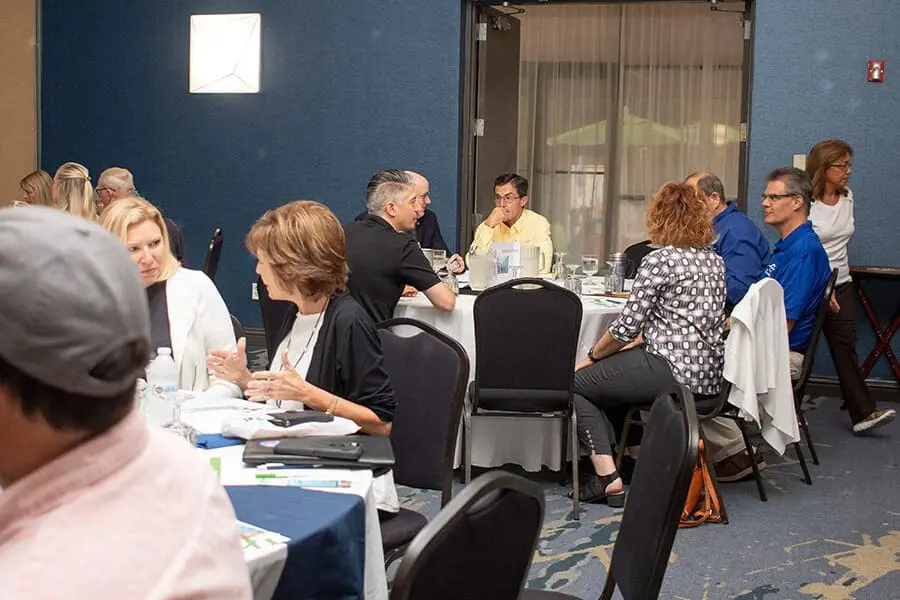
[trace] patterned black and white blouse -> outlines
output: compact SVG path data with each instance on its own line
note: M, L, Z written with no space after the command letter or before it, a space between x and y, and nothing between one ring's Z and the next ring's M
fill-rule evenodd
M714 395L719 392L724 361L724 345L723 334L725 318L726 283L724 261L712 248L688 248L667 246L651 252L642 260L629 297L622 312L609 328L610 335L620 342L627 343L643 334L645 352L667 360L676 381L688 387L694 394Z

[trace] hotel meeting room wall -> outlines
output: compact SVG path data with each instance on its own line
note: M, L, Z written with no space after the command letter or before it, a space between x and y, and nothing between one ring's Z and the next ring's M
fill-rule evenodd
M190 265L199 268L214 227L223 228L225 242L216 281L230 309L247 325L261 325L258 306L249 298L256 264L242 245L250 226L265 210L295 199L316 199L326 204L345 222L363 210L367 178L382 168L409 168L430 178L434 208L449 244L455 247L458 187L461 2L424 0L361 2L357 0L300 1L266 0L140 0L136 2L43 0L42 166L50 172L67 159L83 162L95 177L105 168L116 165L132 169L138 189L184 229ZM191 14L260 12L262 18L260 94L188 94L189 18Z
M3 133L3 139L0 145L0 207L6 206L10 201L21 199L21 191L18 184L22 177L36 168L36 113L35 90L35 0L4 0L0 5L0 83L0 129Z
M239 242L254 218L270 206L300 197L321 199L345 221L361 210L366 177L379 168L395 166L419 169L431 179L435 208L448 239L457 237L460 34L461 0L416 0L369 3L343 0L325 2L144 0L130 3L96 0L90 3L44 0L43 166L50 171L63 160L82 159L93 173L115 163L134 169L140 189L183 226L195 266L214 227L223 226L227 239L218 281L228 304L248 324L259 325L258 308L248 299L253 263ZM900 3L893 0L856 0L851 11L843 0L756 0L750 154L749 215L764 227L758 199L766 172L827 137L845 137L855 148L856 235L850 247L854 263L900 265L900 250L893 211L900 197L900 179L893 177L900 153L893 135L900 120L898 82L891 77L891 65L900 64ZM262 16L262 93L250 96L192 96L187 93L188 16L206 12L260 12ZM866 84L865 67L869 58L886 59L886 83ZM859 314L860 348L866 352L874 340L863 314ZM830 360L818 360L817 374L834 374ZM890 311L891 293L881 296L881 311ZM873 376L890 377L888 369L880 363Z
M792 154L807 153L814 143L827 138L844 138L855 150L850 186L854 193L856 234L850 244L850 264L900 266L900 237L897 224L900 205L900 142L896 139L900 124L900 70L891 71L891 64L900 68L900 3L895 0L856 0L851 3L840 0L756 0L751 126L748 213L770 235L773 230L764 225L759 197L763 191L766 174L775 167L792 164ZM884 324L890 321L900 296L898 286L868 282L869 295ZM860 360L864 360L876 340L861 308L857 312ZM884 58L886 79L883 83L866 83L867 60ZM834 369L823 337L813 373L820 375L834 375ZM894 380L885 359L881 359L870 377ZM900 334L893 341L894 352L900 354Z

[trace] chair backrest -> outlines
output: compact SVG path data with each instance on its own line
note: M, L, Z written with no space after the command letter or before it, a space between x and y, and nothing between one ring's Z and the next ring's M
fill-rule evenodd
M455 497L411 542L397 571L390 594L391 600L447 600L464 598L516 599L522 591L542 525L544 506L543 490L539 485L511 473L493 471L474 480Z
M378 324L384 358L384 366L395 394L397 406L390 436L395 458L393 474L396 483L418 488L442 490L442 505L449 501L452 491L453 466L457 436L469 375L469 359L463 347L455 340L423 322L408 318L395 318ZM411 328L415 335L404 336Z
M652 241L648 239L633 244L627 247L624 251L625 257L631 262L626 273L626 279L630 279L634 278L641 263L644 257L656 249L650 245Z
M824 289L817 309L814 323L811 331L808 345L805 351L799 379L794 384L794 392L795 402L799 404L805 395L805 390L812 371L815 356L815 352L824 322L828 312L830 300L834 288L838 273L837 269L833 269Z
M235 339L238 340L242 337L246 338L246 332L245 328L239 319L235 315L230 315L231 322L234 330Z
M271 299L262 278L258 276L257 283L257 294L266 340L268 362L270 366L278 346L287 336L292 328L298 311L297 306L293 302L276 300Z
M641 456L632 479L628 498L614 547L608 575L601 600L608 600L617 585L624 600L650 600L658 597L695 465L698 457L699 427L692 394L685 387L679 386L658 397L652 406L641 445Z
M204 262L203 271L214 282L221 253L223 241L223 234L221 228L216 228L210 242Z
M475 382L478 400L487 407L489 396L494 403L510 403L509 410L516 410L528 404L531 396L538 395L546 408L547 401L555 405L554 410L564 410L571 400L578 342L583 308L580 298L570 291L542 279L523 278L498 285L483 291L474 301L474 317L476 352Z

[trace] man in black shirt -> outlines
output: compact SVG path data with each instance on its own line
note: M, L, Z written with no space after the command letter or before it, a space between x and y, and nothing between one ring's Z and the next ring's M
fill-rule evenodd
M350 268L348 287L351 294L377 322L391 318L405 285L410 285L424 294L438 310L451 311L455 305L455 294L439 280L413 237L409 234L414 230L422 206L420 197L415 191L413 181L407 173L397 170L386 170L373 175L367 187L367 216L345 225L348 264Z

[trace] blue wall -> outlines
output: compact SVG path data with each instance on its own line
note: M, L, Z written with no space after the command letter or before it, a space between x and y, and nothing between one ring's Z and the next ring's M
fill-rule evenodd
M381 168L406 168L420 171L430 179L435 211L452 247L457 227L461 1L422 0L217 0L93 0L89 2L43 0L42 113L42 167L51 172L69 159L86 164L95 179L103 168L119 164L133 171L138 189L184 229L191 266L201 266L206 244L215 226L224 229L225 241L217 282L230 309L249 325L260 325L258 306L249 299L255 264L241 243L252 222L267 209L299 198L320 200L346 222L364 209L364 189L370 175ZM262 14L262 58L260 95L192 95L188 93L189 14L256 11Z
M813 144L825 138L842 138L854 147L854 172L849 183L856 199L856 234L850 245L850 264L900 265L900 175L900 144L896 135L900 128L900 0L756 0L748 211L765 231L759 200L766 174L774 168L791 164L793 154L806 153ZM898 286L871 285L876 307L885 323L891 317L900 296ZM867 60L880 58L886 61L886 80L882 84L866 83ZM875 341L861 308L858 312L861 362ZM828 353L822 349L814 371L829 376L835 372ZM893 379L883 357L871 376ZM895 353L900 354L900 335L894 341Z

